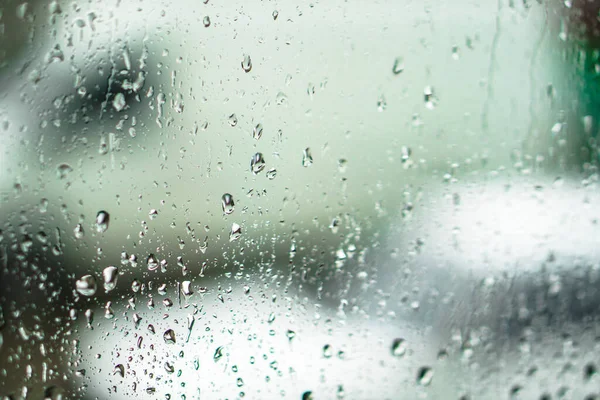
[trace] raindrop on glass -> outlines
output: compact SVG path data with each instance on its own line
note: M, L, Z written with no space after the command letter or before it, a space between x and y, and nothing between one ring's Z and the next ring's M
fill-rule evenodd
M116 286L117 281L118 277L118 268L114 266L108 266L103 270L104 288L106 292L112 291Z
M176 338L175 333L173 329L168 329L164 332L163 337L165 343L170 344L175 344L176 342Z
M265 167L265 161L263 157L262 153L258 152L252 157L251 164L251 171L255 174L257 174L262 171Z
M96 292L97 288L95 276L91 275L86 275L76 281L76 289L79 294L86 296L93 296Z
M205 16L203 19L203 23L204 27L209 27L211 23L210 18L209 16Z
M255 140L259 140L262 136L263 132L263 127L260 123L256 125L253 130L253 137Z
M222 197L222 207L223 213L228 215L232 213L234 210L234 201L232 195L228 193L225 193Z
M397 57L394 61L392 71L394 75L397 75L403 72L405 67L404 65L404 61L402 57Z
M233 223L231 229L229 237L230 242L237 240L241 237L242 231L241 226L236 223Z
M241 63L242 69L247 73L251 71L252 67L252 63L251 59L249 55L245 55L244 58Z
M392 355L396 357L402 357L406 352L406 342L404 339L398 338L392 342L391 351Z
M308 167L312 165L313 161L313 159L311 153L310 148L305 148L303 152L303 154L302 163L303 167Z
M416 379L417 383L422 386L428 386L431 382L433 378L433 371L430 367L424 366L420 368L419 368Z
M100 211L97 213L96 220L96 231L99 233L103 233L108 229L110 220L110 215L105 211Z

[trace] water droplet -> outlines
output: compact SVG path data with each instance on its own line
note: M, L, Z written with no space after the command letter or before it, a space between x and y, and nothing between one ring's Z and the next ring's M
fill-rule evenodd
M282 105L286 103L287 103L287 97L283 92L279 92L276 96L276 104L278 105Z
M103 233L108 229L110 220L110 216L108 212L102 210L97 213L96 220L96 231L99 233Z
M40 202L39 209L40 213L46 213L47 211L49 202L48 199L44 198L42 198Z
M289 341L290 341L295 338L296 334L293 330L289 330L289 328L286 333L286 335Z
M326 344L323 348L323 357L327 358L331 358L332 356L332 350L330 345L328 344Z
M420 368L419 369L417 373L417 383L422 386L428 386L431 382L433 378L433 371L430 367L424 366Z
M247 73L251 71L252 67L252 63L251 59L249 55L245 55L243 60L241 63L242 69Z
M433 88L430 86L426 86L424 89L424 98L425 104L428 109L434 109L436 105L436 100L434 94Z
M155 209L151 209L149 212L149 216L151 220L157 219L156 218L158 215L158 211Z
M383 112L387 107L387 103L385 97L382 95L381 95L377 102L377 108L379 112Z
M392 343L391 350L392 355L398 357L402 357L406 352L406 342L404 339L400 338L395 338Z
M175 369L174 368L173 364L172 364L167 361L166 363L165 361L165 371L168 373L173 373Z
M258 152L252 157L251 164L251 171L255 174L257 174L263 170L265 166L265 161L263 157L262 153Z
M394 75L397 75L403 72L405 67L403 57L398 57L396 58L395 58L393 66L392 71Z
M220 347L217 347L213 356L213 359L215 362L222 358L223 354L223 351L224 347L222 346L218 346Z
M272 12L272 16L274 20L277 20L279 14L277 10L275 10Z
M238 121L237 117L235 113L234 113L229 116L228 121L231 126L234 127L237 125Z
M123 378L125 374L125 369L123 365L122 364L118 364L114 367L113 374L113 375L117 375Z
M104 288L106 292L112 291L116 286L117 281L118 277L118 268L114 266L108 266L103 270Z
M237 240L241 237L242 231L241 226L236 223L233 223L231 229L229 237L230 242Z
M165 343L170 344L175 344L176 342L176 338L175 333L173 329L168 329L164 332L163 337Z
M189 281L183 281L181 285L181 290L184 295L185 296L189 296L193 294L193 291L191 287L191 282Z
M228 215L232 213L234 210L234 201L232 195L228 193L225 193L222 197L222 205L223 213Z
M260 123L256 125L253 130L253 137L255 140L259 140L262 136L263 132L263 127Z
M82 239L84 236L84 230L82 224L77 224L74 229L74 235L76 239Z
M236 384L238 387L242 387L244 383L242 378L238 377L236 383Z
M312 392L313 391L305 391L302 395L301 400L314 400L314 398Z
M91 275L86 275L76 281L76 289L79 294L86 296L93 296L96 292L97 288L95 276Z
M67 178L69 174L73 171L72 167L69 164L63 163L57 166L57 176L59 179L63 179Z
M203 23L204 27L209 27L211 23L210 17L209 16L205 16L203 19Z
M67 398L67 395L65 390L59 386L53 385L54 386L47 387L44 391L44 400L62 400ZM27 397L24 394L23 398Z
M122 111L125 107L126 106L126 102L125 97L123 93L117 93L114 98L112 104L114 109L118 112Z
M313 161L313 159L311 153L310 148L305 148L303 152L303 154L302 163L303 167L308 167L312 165Z
M153 271L157 269L159 265L158 261L154 255L154 254L151 253L147 258L147 267L149 271Z
M266 177L270 180L276 179L275 178L277 174L277 170L274 168L270 168L266 173Z

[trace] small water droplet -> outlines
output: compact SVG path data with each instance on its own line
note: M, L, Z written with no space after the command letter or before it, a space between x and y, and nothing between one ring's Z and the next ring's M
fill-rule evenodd
M122 364L118 364L114 367L113 374L113 375L117 375L123 378L125 374L125 369L123 365Z
M222 197L222 207L223 213L228 215L234 212L234 201L232 195L228 193L225 193Z
M433 88L430 86L426 86L424 89L424 98L425 104L428 109L434 109L436 105L436 99L435 97Z
M402 357L406 352L406 342L404 339L400 338L395 338L392 343L391 350L392 355L398 357Z
M157 258L151 252L147 258L147 267L149 271L153 271L157 269L159 265Z
M155 209L151 209L149 212L149 216L151 220L157 219L156 218L158 215L158 211Z
M231 229L229 237L230 242L237 240L241 237L242 231L241 226L236 223L233 223Z
M57 176L59 179L63 179L67 178L69 174L73 171L72 167L69 164L63 163L57 166Z
M275 10L272 12L272 16L274 20L277 20L279 13L277 10Z
M244 58L241 63L242 69L247 73L251 71L252 67L252 63L251 59L249 55L245 55Z
M252 157L251 164L251 171L255 174L257 174L262 171L265 167L265 161L263 157L262 153L258 152Z
M277 174L277 170L274 168L270 168L266 173L266 177L270 180L276 179L275 178Z
M223 351L224 347L222 346L218 346L220 347L217 347L213 356L213 359L215 362L222 358L223 354Z
M262 124L258 123L253 129L253 137L255 140L259 140L262 136L263 132L263 128Z
M377 108L379 112L384 112L387 107L387 103L385 98L382 94L378 99L377 104Z
M312 392L313 391L305 391L302 395L301 400L314 400L314 398Z
M44 198L42 198L40 202L39 209L40 213L46 213L47 211L49 202L48 199Z
M286 335L289 341L293 340L295 338L296 334L293 330L289 330L289 328L286 333Z
M305 148L303 152L303 154L302 163L303 167L308 167L312 165L313 163L313 159L312 157L310 148Z
M96 231L99 233L103 233L108 229L110 220L110 216L108 212L102 210L97 213L96 220Z
M228 121L231 126L234 127L237 125L238 121L238 119L235 113L233 113L228 117Z
M117 93L114 98L112 104L114 109L118 112L122 111L125 107L126 106L126 102L125 97L123 93Z
M203 23L204 27L209 27L211 23L210 17L209 16L205 16L203 19Z
M395 58L393 66L392 71L394 75L397 75L403 72L405 67L403 57L398 57L396 58Z
M165 371L168 373L173 373L175 370L173 364L172 364L167 361L165 363Z
M74 235L76 239L82 239L84 236L84 230L82 224L77 224L74 229Z
M96 292L97 288L95 276L91 275L86 275L76 281L76 289L79 294L86 296L93 296Z
M323 357L327 358L331 358L332 356L332 350L330 345L328 344L326 344L323 348Z
M112 291L116 286L117 281L118 277L118 268L114 266L108 266L103 270L104 288L106 292Z
M428 386L431 382L433 378L433 369L427 366L424 366L420 368L419 369L417 373L417 383L422 386Z
M168 329L164 332L163 337L165 343L170 344L175 344L176 342L176 338L175 333L173 329Z
M287 97L283 92L279 92L276 96L276 104L278 105L282 105L286 103L287 103Z

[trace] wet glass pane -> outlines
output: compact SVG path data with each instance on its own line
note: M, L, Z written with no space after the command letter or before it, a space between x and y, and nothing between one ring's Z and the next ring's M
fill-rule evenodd
M225 1L209 0L5 1L0 3L0 394L2 399L464 399L593 399L600 395L599 358L600 254L598 168L600 36L599 2L538 0Z

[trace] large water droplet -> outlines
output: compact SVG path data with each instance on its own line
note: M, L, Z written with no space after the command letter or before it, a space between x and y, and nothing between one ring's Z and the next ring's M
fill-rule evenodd
M112 291L116 286L117 281L118 277L118 268L114 266L108 266L103 270L104 288L106 292Z
M234 201L232 195L228 193L225 193L222 197L222 205L223 213L228 215L232 213L234 210Z
M229 237L230 242L233 241L237 240L241 237L242 231L241 226L236 223L233 223L231 229Z
M241 63L242 69L247 73L251 71L252 67L252 63L251 59L249 55L245 55L244 58Z
M265 161L263 156L262 153L258 152L252 157L251 164L251 169L254 174L257 174L262 171L265 167Z
M332 352L331 345L327 344L323 346L323 357L327 358L331 358L332 356Z
M270 180L276 179L275 178L277 174L277 170L274 168L270 168L266 173L266 177Z
M79 294L86 296L93 296L96 292L97 288L95 276L91 275L86 275L76 281L76 289Z
M301 400L314 400L314 398L312 392L313 391L305 391L302 395Z
M98 233L102 233L106 231L108 229L110 220L110 216L108 212L102 210L97 213L96 220L96 229Z
M204 27L209 27L211 23L210 17L209 16L205 16L203 19L203 23Z
M175 344L176 342L176 338L175 333L173 329L168 329L164 332L163 337L165 343L170 344Z

